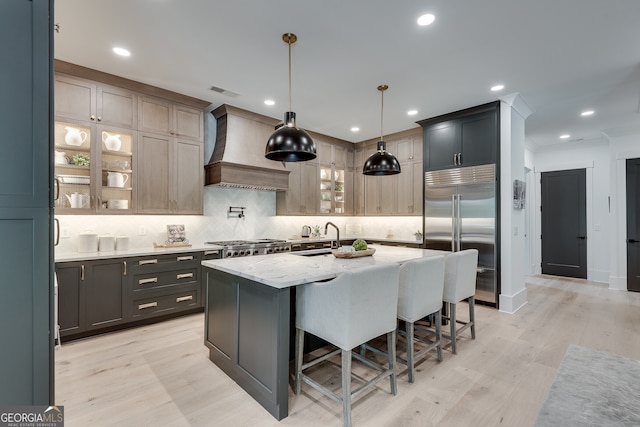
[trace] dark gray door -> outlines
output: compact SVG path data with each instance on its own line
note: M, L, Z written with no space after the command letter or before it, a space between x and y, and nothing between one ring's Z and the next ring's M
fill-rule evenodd
M587 279L586 222L586 169L576 169L542 173L541 186L542 210L542 273L553 275Z
M626 172L627 176L626 182L627 194L626 201L627 199L627 288L631 291L640 291L640 194L640 159L628 159Z
M2 62L0 69L0 128L2 132L0 164L0 234L2 238L0 257L0 296L0 405L44 405L53 404L53 314L53 270L50 228L52 203L49 188L51 177L51 98L52 60L50 15L53 11L52 1L2 0L0 4L0 55Z

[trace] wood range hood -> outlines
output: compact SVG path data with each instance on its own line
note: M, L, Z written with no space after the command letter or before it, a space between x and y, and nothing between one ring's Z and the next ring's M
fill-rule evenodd
M284 163L269 160L264 157L266 144L279 121L274 119L224 104L212 111L217 123L216 140L213 153L209 162L205 167L205 185L210 185L278 191L289 189L289 172Z

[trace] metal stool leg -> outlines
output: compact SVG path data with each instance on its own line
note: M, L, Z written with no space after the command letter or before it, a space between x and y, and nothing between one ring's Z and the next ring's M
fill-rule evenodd
M450 326L450 330L451 348L452 354L456 354L456 303L449 303L449 312Z
M469 309L469 315L471 326L471 335L472 339L476 339L475 328L475 299L473 296L468 299Z
M436 342L438 343L436 347L437 353L437 359L440 363L443 359L442 350L442 325L441 310L438 310L435 316L435 324Z
M406 357L408 369L408 379L410 383L414 382L414 327L414 322L405 322L406 330Z
M341 350L342 360L342 393L343 415L343 423L345 427L351 427L351 350Z

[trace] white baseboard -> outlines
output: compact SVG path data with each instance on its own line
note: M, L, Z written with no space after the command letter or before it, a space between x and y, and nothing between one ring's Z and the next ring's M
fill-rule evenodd
M503 294L500 294L499 299L499 311L511 314L515 313L527 303L527 289L523 288L522 290L511 296Z
M609 271L597 270L589 270L587 274L588 278L588 280L592 281L605 283L609 283L610 278Z
M627 278L625 277L620 277L610 276L608 281L609 285L609 289L614 290L628 291L627 290Z

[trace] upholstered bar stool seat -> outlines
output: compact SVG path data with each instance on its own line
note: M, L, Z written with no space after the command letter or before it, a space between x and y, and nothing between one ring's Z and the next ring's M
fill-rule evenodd
M451 343L451 350L454 355L457 351L456 344L457 336L466 329L470 328L471 332L471 338L475 340L475 316L474 311L478 254L477 249L469 249L452 253L445 258L445 271L443 301L447 304L448 317L450 328L450 335L444 337L450 339ZM456 319L456 304L465 300L468 302L469 314L469 322L464 322ZM457 329L458 324L464 325Z
M345 426L351 426L351 402L383 379L389 378L390 382L391 394L396 395L395 356L395 337L398 290L399 264L382 264L344 272L334 279L326 282L317 282L299 286L296 290L296 313L295 372L294 391L298 395L303 381L343 406L343 421ZM341 396L302 373L307 369L330 358L341 353L342 387ZM351 350L368 341L385 334L387 335L387 354L388 366L384 367L362 357ZM312 333L339 348L336 350L303 364L304 332ZM352 357L379 371L377 375L354 391L351 390L351 371Z
M403 334L406 340L406 360L400 358L396 360L408 366L408 378L410 383L414 382L415 362L432 350L436 348L438 361L442 361L441 328L441 311L443 299L445 260L445 256L436 256L408 261L400 266L398 309L397 318L405 322L405 330ZM422 327L415 322L435 313L435 332L432 340L423 334L431 335L432 331ZM414 342L421 342L425 346L416 353Z

